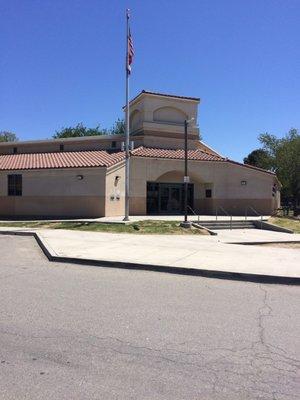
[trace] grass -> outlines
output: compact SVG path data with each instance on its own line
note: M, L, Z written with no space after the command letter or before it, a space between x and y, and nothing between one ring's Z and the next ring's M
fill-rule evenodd
M292 217L273 217L269 219L270 224L271 223L277 225L284 228L290 229L294 231L294 233L300 233L300 220Z
M79 221L75 222L61 221L63 222L38 221L1 222L0 227L16 227L23 228L46 229L62 229L83 231L100 232L120 233L143 234L157 234L198 235L204 235L208 232L197 228L187 229L180 227L180 223L177 221L164 221L144 220L146 221L135 222L127 224L114 224L91 222L83 222ZM300 233L300 220L292 217L271 217L268 222L276 225L293 230L296 233Z
M42 221L16 222L4 222L0 223L0 227L13 227L47 229L61 229L85 231L100 232L120 233L143 234L176 234L182 235L193 234L204 235L208 233L204 230L192 227L192 229L187 229L180 227L180 223L177 221L160 221L146 220L148 221L143 221L126 224L112 224L92 222L67 222L69 221L61 222Z

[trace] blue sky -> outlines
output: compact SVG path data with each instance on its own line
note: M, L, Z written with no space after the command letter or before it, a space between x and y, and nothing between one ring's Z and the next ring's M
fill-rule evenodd
M131 98L143 89L183 95L201 97L198 122L205 142L232 159L240 160L258 145L257 135L267 131L282 137L291 127L300 128L300 0L184 0L125 1L121 0L0 0L0 129L13 131L23 140L49 138L59 128L82 122L88 126L110 127L117 118L122 116L121 108L125 100L124 54L125 50L125 8L131 7L131 27L136 53L131 81Z

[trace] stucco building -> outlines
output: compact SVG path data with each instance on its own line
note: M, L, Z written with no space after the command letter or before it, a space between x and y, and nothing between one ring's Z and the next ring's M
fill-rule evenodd
M92 217L124 215L125 163L123 147L124 137L119 134L93 137L7 143L0 143L0 216ZM183 123L185 119L194 118L196 122L200 98L184 97L143 91L130 102L130 126L132 146L130 165L130 215L159 214L181 214L183 209L184 135ZM276 174L227 159L199 140L199 128L195 125L188 128L189 166L190 182L188 192L189 206L198 214L214 214L217 207L221 207L232 215L244 215L247 207L250 214L252 206L260 214L271 214L279 205L279 184Z

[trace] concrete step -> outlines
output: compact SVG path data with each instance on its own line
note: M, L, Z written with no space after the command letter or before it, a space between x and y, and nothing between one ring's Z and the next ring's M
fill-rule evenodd
M255 224L251 221L252 222L235 221L229 222L231 221L219 221L221 222L215 221L199 221L199 223L210 225L226 225L230 224L235 225L253 225Z
M256 229L256 227L252 226L251 227L245 226L235 226L226 225L222 226L215 226L205 227L211 230L215 230L230 229Z
M232 223L229 222L231 221L199 221L199 224L211 230L226 229L255 229L256 227L252 221L232 221Z
M255 225L253 224L232 224L234 223L230 224L231 223L223 224L210 224L202 223L200 222L201 225L209 227L207 226L220 226L218 227L227 226L231 226L235 227L233 226L240 227L247 227L252 228L250 227L255 227Z

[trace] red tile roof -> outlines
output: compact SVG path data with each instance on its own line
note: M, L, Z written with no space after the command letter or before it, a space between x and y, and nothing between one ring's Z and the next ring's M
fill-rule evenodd
M101 167L108 167L113 165L124 159L124 152L110 153L103 150L97 151L62 152L48 153L36 153L24 154L4 155L0 155L0 170L17 170L40 169L72 168Z
M185 154L183 149L174 150L168 149L149 148L143 147L139 147L131 152L133 156L142 157L158 158L173 159L184 159ZM188 160L205 161L226 161L226 159L220 156L207 153L200 149L188 150Z
M141 157L155 158L174 159L185 159L184 150L179 149L177 150L165 149L151 148L147 148L142 146L137 148L130 153L134 156ZM225 162L243 167L252 169L266 173L274 175L276 174L274 172L265 170L257 167L245 164L240 163L214 154L208 153L199 149L194 150L188 150L188 159L198 161L206 161Z
M110 153L104 150L97 150L95 151L61 152L45 153L37 153L0 155L0 170L20 170L43 169L76 168L101 167L109 167L125 159L125 153L120 151L114 153ZM184 160L184 150L180 149L175 150L171 149L148 148L142 146L131 151L132 157L139 157L165 159L173 159ZM264 170L256 167L239 163L217 155L211 154L199 149L188 150L188 159L196 161L204 161L225 162L275 175L273 172Z

